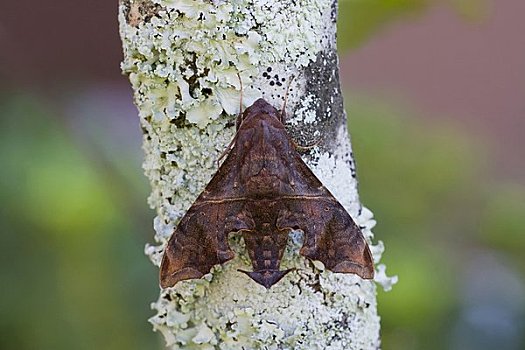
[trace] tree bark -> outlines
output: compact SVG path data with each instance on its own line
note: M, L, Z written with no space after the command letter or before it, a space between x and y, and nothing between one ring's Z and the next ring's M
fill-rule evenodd
M154 222L156 245L147 245L146 253L155 265L159 266L163 250L178 221L203 189L217 169L216 161L233 136L241 91L238 73L243 83L242 96L244 108L261 96L280 110L288 87L287 110L287 130L299 145L318 144L303 157L314 172L345 207L361 228L369 241L372 237L371 229L375 224L370 211L360 205L358 196L355 166L347 131L339 80L335 39L337 4L331 0L234 0L122 0L119 7L120 31L124 49L123 71L129 75L144 134L143 145L145 153L144 169L153 189L148 204L158 212ZM150 320L155 329L162 332L169 348L177 349L379 349L379 320L376 307L376 287L373 281L365 281L354 275L330 273L319 263L311 263L298 255L303 234L294 231L282 263L283 268L300 267L268 291L235 270L250 266L239 235L229 239L237 258L222 266L218 266L201 280L182 281L172 288L161 290L159 300L152 305L158 313ZM383 265L377 267L376 281L387 288L396 281L385 276ZM383 250L381 242L371 247L376 265Z

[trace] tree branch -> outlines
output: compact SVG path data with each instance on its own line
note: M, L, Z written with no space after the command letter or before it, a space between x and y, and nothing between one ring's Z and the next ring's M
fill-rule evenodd
M362 207L358 198L355 168L349 140L339 83L335 38L336 3L331 0L291 0L271 1L257 0L215 1L199 0L122 0L119 10L120 29L124 52L123 71L129 75L144 134L145 172L152 186L149 203L156 211L155 228L157 245L146 246L146 251L155 265L159 265L163 250L176 224L216 171L216 159L233 137L235 120L239 111L240 83L237 74L242 78L244 107L251 105L257 98L262 97L279 109L289 84L290 90L287 106L288 130L298 144L305 145L321 140L305 159L319 178L347 209L369 240L375 222L370 211ZM379 347L379 319L376 308L375 283L352 275L330 273L319 263L311 263L298 255L303 234L295 232L282 262L282 268L295 267L299 268L268 291L254 283L247 283L247 277L235 270L250 266L239 235L232 238L230 244L237 257L223 266L218 266L203 279L184 281L162 292L154 307L158 313L149 321L165 335L167 345L174 349L375 349ZM392 283L381 266L376 281L387 286ZM380 244L372 247L376 264L383 250Z

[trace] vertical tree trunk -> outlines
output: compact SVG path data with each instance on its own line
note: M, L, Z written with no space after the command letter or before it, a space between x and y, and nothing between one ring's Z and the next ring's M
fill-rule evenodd
M147 246L146 251L155 265L159 265L164 247L176 224L216 171L216 160L234 135L235 118L239 111L240 85L238 72L243 82L242 96L245 107L261 96L278 109L282 106L286 89L290 85L287 107L287 128L298 144L305 145L321 140L305 159L319 178L347 209L369 240L375 222L370 211L362 207L358 198L355 168L348 136L339 83L335 38L337 4L332 0L227 0L122 0L119 9L120 29L124 51L123 71L129 75L144 134L145 170L153 189L148 203L157 211L155 226L157 245ZM379 348L379 319L376 308L375 283L352 275L330 273L320 264L307 261L298 255L302 237L300 233L294 233L282 263L282 267L300 266L268 291L235 270L250 265L239 236L232 237L230 244L237 258L199 280L184 281L169 289L161 291L159 300L153 305L158 314L151 319L154 328L162 332L169 347L179 349L373 349ZM379 266L376 281L388 287L393 281L384 275L384 266ZM372 247L376 264L382 252L382 244Z

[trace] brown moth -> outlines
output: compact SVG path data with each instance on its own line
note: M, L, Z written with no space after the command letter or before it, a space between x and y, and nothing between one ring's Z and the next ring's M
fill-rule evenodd
M228 155L212 179L182 219L168 242L160 269L160 285L164 288L173 286L181 280L202 278L215 264L223 264L235 256L228 244L228 233L241 231L253 268L253 272L242 271L258 283L269 289L291 270L280 271L279 267L291 230L301 230L304 234L304 243L299 253L310 260L320 260L330 271L342 273L354 273L365 279L373 279L374 269L371 254L366 241L359 228L342 206L317 178L300 157L284 127L281 114L263 99L259 99L238 117L237 132Z

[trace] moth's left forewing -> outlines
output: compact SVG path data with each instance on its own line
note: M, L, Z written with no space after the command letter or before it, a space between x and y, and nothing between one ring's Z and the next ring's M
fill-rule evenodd
M245 199L242 195L242 188L235 183L238 179L237 171L231 168L231 164L236 164L227 159L179 223L167 244L161 265L160 274L160 283L163 288L170 287L183 280L199 278L208 273L214 265L222 264L232 259L235 255L228 245L228 233L253 228L253 221L250 216L245 210ZM238 153L234 152L227 156L231 159L237 157Z

